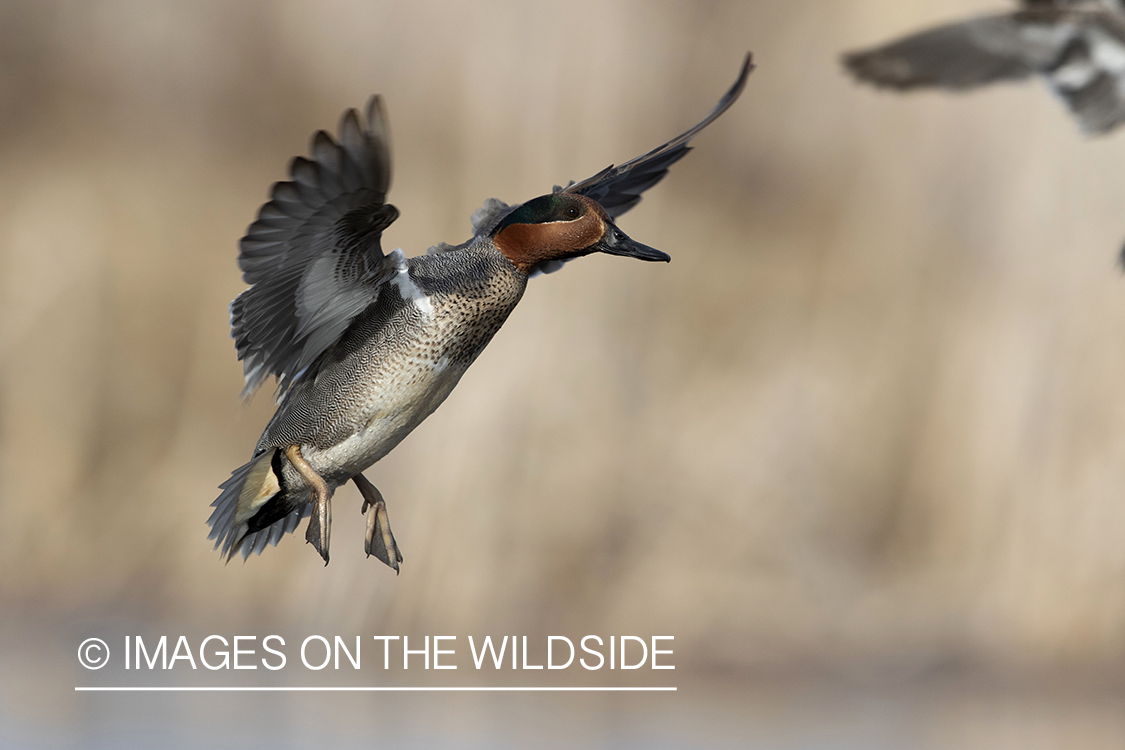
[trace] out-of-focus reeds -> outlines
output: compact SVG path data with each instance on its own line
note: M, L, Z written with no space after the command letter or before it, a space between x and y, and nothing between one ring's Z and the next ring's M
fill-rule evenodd
M969 96L880 94L853 84L840 70L837 53L989 5L982 2L819 2L382 4L340 0L326 4L32 3L0 5L0 604L9 634L34 631L36 622L117 618L214 630L275 625L357 632L672 633L685 680L831 672L919 677L942 668L1022 677L1046 686L1063 673L1120 688L1125 647L1125 280L1114 264L1125 229L1125 134L1083 139L1060 106L1030 87L998 87ZM620 223L632 237L672 254L668 267L594 256L531 283L523 303L443 407L369 474L385 495L406 560L401 577L363 556L360 498L351 486L336 493L332 564L325 570L299 533L257 558L224 566L205 538L208 507L230 470L246 460L272 409L268 389L242 409L240 368L228 333L227 304L241 290L235 244L291 156L306 153L310 135L378 91L390 111L395 173L390 199L403 213L383 241L412 255L468 236L468 216L489 195L517 202L641 153L698 120L730 83L747 48L759 63L739 104L695 141L696 149ZM1125 723L1106 718L1097 737L1125 737Z

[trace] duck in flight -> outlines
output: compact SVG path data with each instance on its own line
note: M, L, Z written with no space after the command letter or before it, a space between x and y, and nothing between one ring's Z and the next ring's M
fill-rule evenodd
M231 303L231 329L245 378L244 397L250 397L270 374L276 378L278 406L247 463L235 470L212 505L210 536L226 558L260 552L309 519L305 537L328 564L332 493L350 479L360 490L366 522L365 551L398 571L403 558L392 533L383 496L362 472L383 457L443 402L521 299L530 276L559 269L568 260L598 252L650 261L670 261L669 255L628 238L614 223L688 151L691 139L728 109L740 95L753 66L748 53L735 83L704 120L677 137L639 157L513 207L491 198L472 216L473 237L458 245L438 244L423 255L406 258L400 249L385 255L380 244L382 232L399 216L396 208L385 201L392 175L388 134L381 98L370 99L363 121L354 109L343 114L338 140L322 130L311 139L311 158L296 157L290 166L291 180L278 183L240 243L239 266L249 287Z
M1125 0L1022 0L1020 11L978 17L929 29L873 49L848 53L843 56L844 66L858 79L882 87L904 90L934 87L958 90L969 89L996 81L1021 80L1038 74L1062 98L1087 134L1105 134L1125 121Z

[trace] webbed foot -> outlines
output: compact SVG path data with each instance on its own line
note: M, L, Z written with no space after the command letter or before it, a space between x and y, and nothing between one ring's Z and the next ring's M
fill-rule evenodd
M384 499L378 489L361 474L352 477L365 500L360 511L366 514L367 522L364 549L368 556L374 555L385 564L399 572L399 564L403 562L403 558L392 533Z

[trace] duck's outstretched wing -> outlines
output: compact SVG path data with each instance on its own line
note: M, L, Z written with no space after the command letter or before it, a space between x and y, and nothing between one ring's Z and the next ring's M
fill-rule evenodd
M384 202L392 174L386 122L380 98L375 95L366 106L366 124L352 108L341 117L339 142L322 130L312 138L311 159L296 157L290 165L291 181L274 184L269 202L265 204L241 241L238 263L249 286L231 305L231 327L239 358L243 361L245 380L244 397L250 396L270 374L276 377L279 400L297 380L311 374L314 363L343 333L351 321L377 297L381 285L394 271L380 247L381 232L399 216L396 208Z
M747 53L737 80L716 106L701 122L677 137L639 157L617 166L611 165L589 178L577 183L572 180L566 187L554 186L553 192L576 192L589 196L600 203L612 219L626 212L640 201L642 193L656 184L666 175L669 167L688 153L690 140L729 108L739 97L754 66L751 53ZM490 197L472 216L473 237L460 245L439 244L428 249L428 253L440 253L465 248L479 236L489 234L505 216L521 204L510 205ZM533 270L530 276L557 271L568 261L554 260L540 263Z
M614 220L636 205L641 199L642 193L657 184L667 173L669 167L688 153L690 140L726 111L739 97L754 66L751 53L747 53L736 81L710 113L695 126L664 144L638 157L619 165L611 165L585 180L562 187L556 187L555 191L579 193L596 200Z
M1125 18L1116 12L1102 9L1067 9L1049 6L1048 2L1027 2L1028 10L1002 15L981 17L933 28L877 48L844 54L844 66L859 79L879 86L903 90L930 87L966 89L996 81L1015 80L1038 74L1062 97L1087 133L1103 133L1125 121Z

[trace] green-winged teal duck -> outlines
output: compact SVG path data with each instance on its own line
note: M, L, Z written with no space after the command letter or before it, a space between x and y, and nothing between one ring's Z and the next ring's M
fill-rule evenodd
M669 255L628 238L614 223L689 150L688 142L736 101L753 66L748 54L736 82L707 117L683 134L637 158L513 207L491 198L472 216L473 237L457 246L440 244L421 256L406 258L400 249L384 255L380 236L399 214L385 199L392 178L386 120L379 96L369 100L364 123L354 109L343 114L338 141L322 130L312 138L311 157L292 160L290 181L278 183L241 242L239 264L248 287L231 304L231 329L245 373L244 397L251 395L270 374L277 378L279 407L259 440L250 461L234 471L213 504L210 536L227 558L261 552L310 516L306 537L328 563L332 492L351 479L360 488L367 521L365 550L398 571L402 558L391 531L383 496L361 473L388 453L442 403L522 298L529 276L554 270L570 259L599 252L651 261L669 261Z

